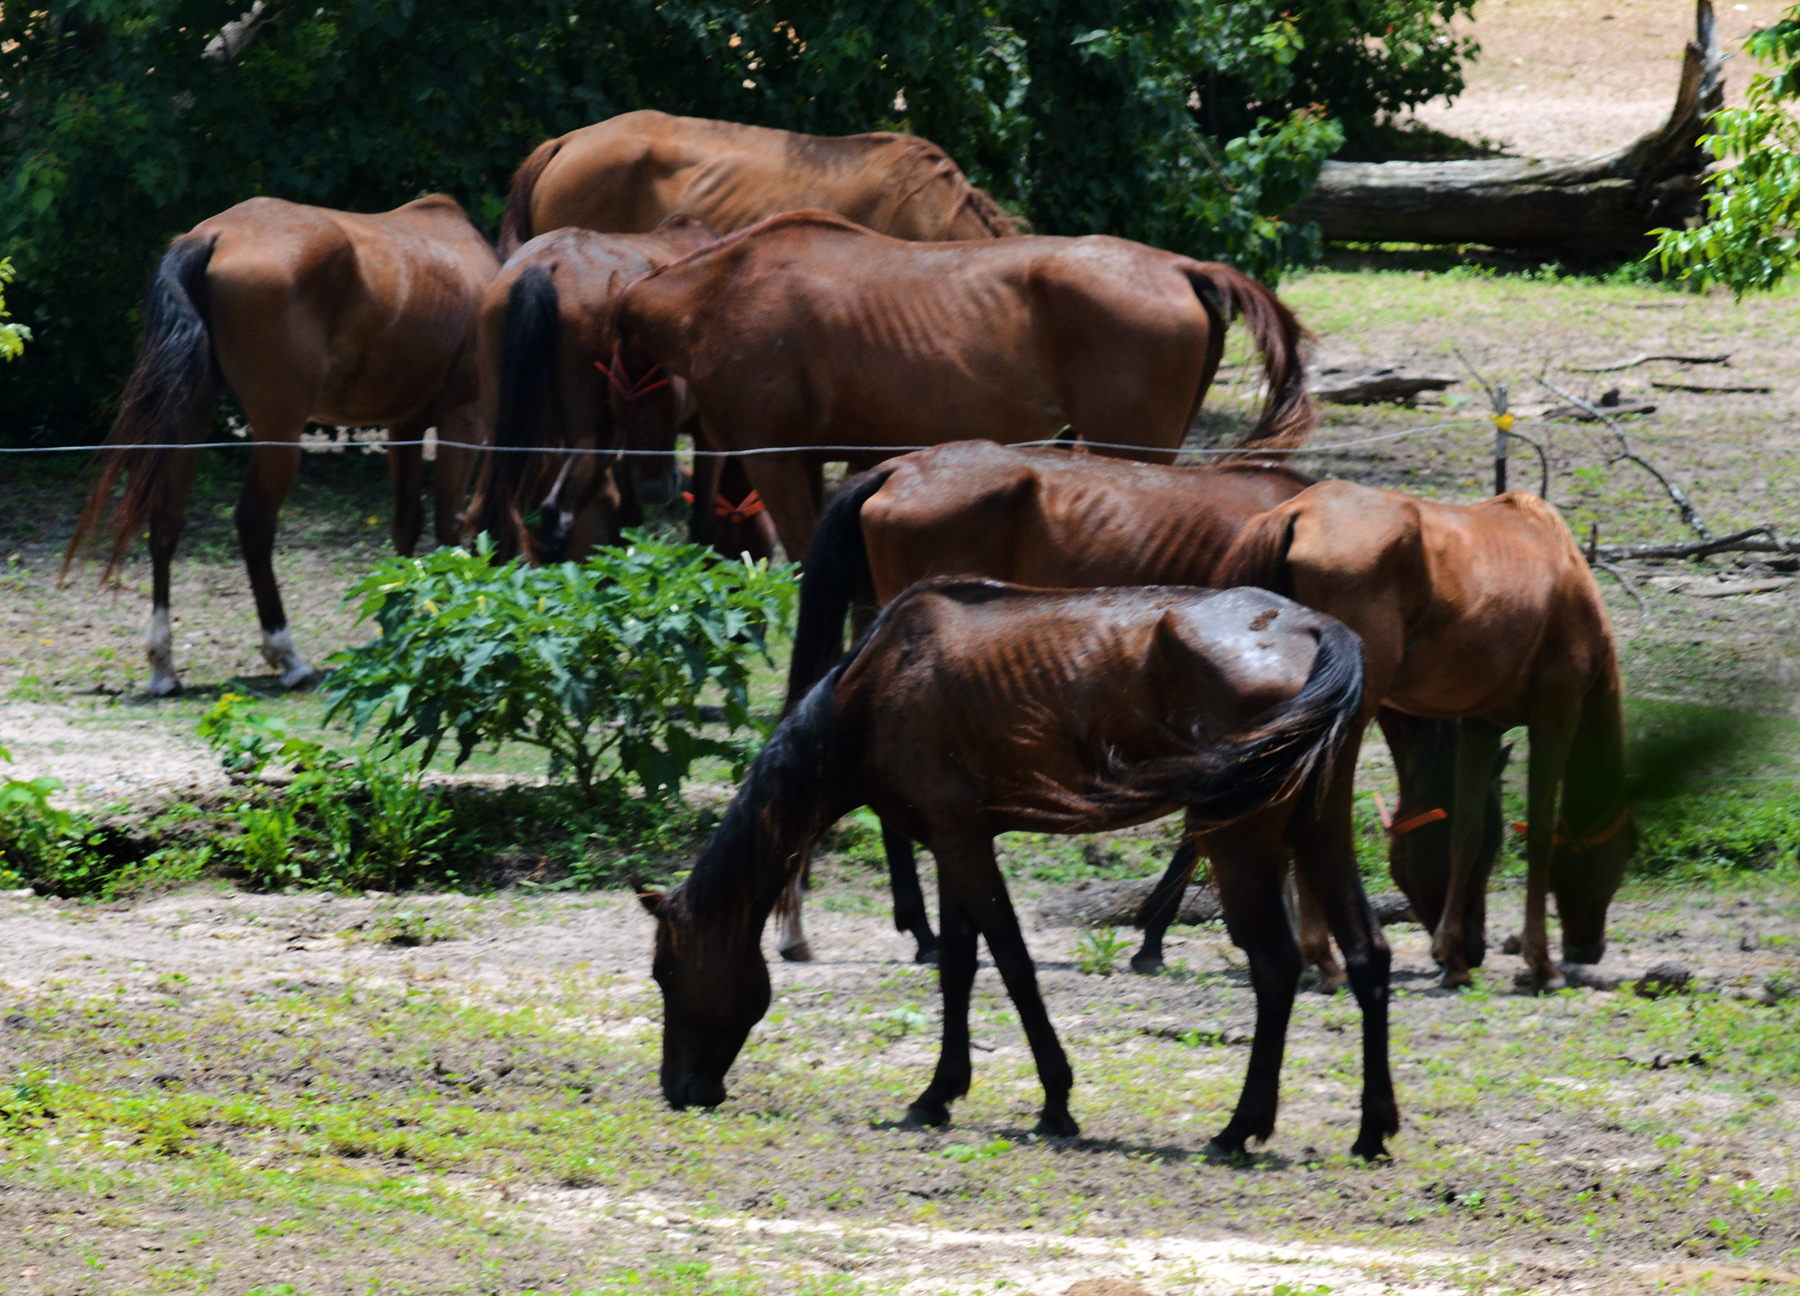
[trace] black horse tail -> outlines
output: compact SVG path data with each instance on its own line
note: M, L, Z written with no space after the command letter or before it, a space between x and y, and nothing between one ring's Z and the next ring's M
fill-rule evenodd
M788 690L782 714L792 710L814 684L824 677L843 655L843 625L859 587L871 583L870 568L860 515L863 505L884 485L896 469L882 465L848 482L822 513L804 565Z
M492 448L475 505L471 510L475 532L488 532L502 561L522 552L535 552L524 518L533 503L522 497L536 478L529 470L532 457L519 448L532 445L542 434L544 403L552 384L560 320L560 298L550 269L533 264L518 274L507 297L498 406Z
M1360 638L1341 622L1326 618L1320 628L1317 652L1303 689L1265 713L1251 730L1181 756L1114 768L1104 773L1086 799L1116 816L1118 811L1181 803L1206 825L1224 825L1311 788L1311 796L1322 796L1331 770L1359 730L1364 684L1364 663Z
M159 500L171 451L163 447L181 442L203 403L216 401L220 382L206 316L206 273L214 248L214 237L186 235L174 241L151 275L144 306L144 328L135 364L121 398L119 410L100 460L99 478L77 522L62 568L64 575L79 547L102 526L119 475L127 473L126 487L112 515L116 532L104 575L111 576L121 564L134 537L141 533Z

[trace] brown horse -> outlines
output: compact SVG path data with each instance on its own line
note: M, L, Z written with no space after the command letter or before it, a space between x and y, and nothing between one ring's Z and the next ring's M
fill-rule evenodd
M890 132L827 138L739 124L638 110L544 141L523 162L513 180L500 232L500 252L507 257L533 235L566 226L627 233L649 232L670 215L685 214L723 234L782 212L808 208L825 210L904 240L937 241L1006 237L1018 232L1018 223L968 180L943 150L918 137Z
M114 515L116 534L106 572L114 571L147 521L153 567L153 607L148 651L153 696L181 688L173 666L169 578L198 452L153 448L202 439L224 387L235 393L250 423L251 463L235 519L262 631L262 655L290 687L313 675L292 642L271 561L278 511L298 472L300 436L308 422L388 428L393 441L416 442L434 425L445 443L470 443L479 433L472 325L481 293L498 268L497 257L454 200L434 194L384 214L354 214L257 197L210 218L175 240L153 274L145 303L145 333L101 462L100 475L65 557L64 572L80 544L101 526L120 472L129 476ZM390 447L389 466L395 494L393 540L399 552L410 555L422 531L421 447ZM444 443L436 461L436 535L441 544L459 539L472 452Z
M617 296L628 282L713 241L712 231L687 217L674 217L650 234L603 234L567 227L531 240L510 257L481 299L477 329L482 413L497 452L490 456L471 515L472 529L490 533L503 560L522 550L557 560L568 550L577 517L603 498L608 522L617 517L620 502L615 466L598 452L617 447L608 390L614 379L616 342L611 323ZM643 400L664 400L680 408L681 387L665 383L657 392L639 393ZM522 453L529 446L568 446L579 453L563 456ZM668 483L622 482L651 488L640 492L662 500L673 492ZM524 517L535 506L542 519L537 538L529 533ZM639 459L632 467L647 471L649 462Z
M1079 1133L1067 1104L1074 1076L1038 992L1034 969L994 856L992 837L1002 831L1090 832L1148 820L1183 807L1192 826L1229 832L1233 823L1259 821L1274 843L1290 842L1343 947L1364 1022L1364 1088L1356 1155L1378 1157L1398 1122L1387 1058L1388 948L1363 894L1347 826L1331 810L1347 790L1362 695L1361 655L1352 632L1264 591L1149 588L1045 592L978 579L925 581L892 602L847 661L834 668L779 725L687 879L668 894L640 897L657 920L653 973L665 996L661 1088L672 1106L715 1106L725 1099L724 1076L771 996L760 936L769 913L821 833L841 815L865 803L931 848L938 862L943 940L939 963L945 1014L941 1055L932 1082L908 1109L906 1126L943 1125L972 1080L967 1019L979 938L984 936L1028 1037L1046 1094L1037 1132L1063 1137ZM1285 864L1265 853L1225 857L1216 872L1231 937L1248 952L1258 1022L1237 1112L1213 1142L1230 1153L1273 1133L1286 1028L1301 967L1281 898Z
M1549 955L1545 924L1546 893L1554 890L1563 924L1565 961L1591 964L1603 956L1606 911L1638 837L1625 789L1621 685L1615 647L1599 591L1575 540L1554 508L1530 494L1510 493L1473 505L1442 504L1338 481L1313 486L1247 525L1221 566L1219 584L1261 586L1338 617L1362 635L1370 697L1418 717L1462 720L1456 748L1450 875L1432 949L1450 986L1469 983L1465 919L1481 867L1483 819L1479 806L1492 780L1505 729L1524 724L1529 734L1527 885L1522 954L1537 985L1552 989L1564 983Z
M804 571L787 698L789 709L828 671L842 653L844 619L855 602L859 623L915 581L956 573L1052 588L1215 583L1219 565L1246 524L1314 483L1285 466L1249 463L1193 468L1149 465L1058 450L1024 450L966 441L898 457L847 485L822 516ZM1456 725L1416 720L1380 711L1401 776L1401 828L1447 803L1435 771L1414 749L1440 754L1445 737L1430 731ZM1188 837L1137 917L1146 937L1131 967L1147 974L1162 968L1162 940L1201 855L1229 848L1229 841L1199 841ZM1448 872L1447 832L1426 822L1392 837L1391 860L1395 876L1424 915L1435 887L1439 913ZM898 929L916 934L922 961L935 949L918 885L911 841L884 824ZM1308 921L1302 930L1302 952L1329 989L1344 980L1321 922ZM809 955L797 888L781 904L779 947L787 958ZM1498 851L1499 801L1495 790L1486 808L1495 829L1488 863ZM1468 929L1480 940L1482 913L1472 912Z
M1265 449L1296 446L1315 422L1300 360L1301 326L1274 294L1239 272L1109 237L1012 239L932 244L902 242L817 211L773 217L640 279L621 295L618 314L623 380L614 393L615 409L633 451L667 451L675 435L665 411L630 399L631 387L666 372L686 379L708 444L744 453L750 480L767 506L790 558L805 553L822 499L818 465L827 458L869 466L892 448L980 438L1003 442L1049 441L1069 433L1114 453L1167 463L1181 444L1220 361L1226 317L1236 309L1263 351L1268 400L1246 444ZM766 454L777 447L817 447Z

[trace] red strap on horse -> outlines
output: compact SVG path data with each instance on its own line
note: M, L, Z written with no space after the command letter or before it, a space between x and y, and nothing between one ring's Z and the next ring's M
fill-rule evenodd
M740 503L734 504L721 494L716 497L715 512L717 517L736 524L741 524L756 515L767 510L757 491L753 490Z
M1379 791L1373 793L1379 819L1384 830L1392 838L1397 838L1428 824L1448 819L1448 811L1438 808L1417 812L1397 821L1394 815L1389 812Z
M1635 810L1627 804L1603 829L1593 829L1569 842L1561 832L1552 836L1553 845L1561 846L1567 845L1571 853L1578 854L1603 844L1619 834L1635 819ZM1522 835L1528 833L1529 827L1525 821L1515 821L1512 826L1514 831Z
M1391 823L1387 830L1390 838L1397 838L1429 824L1448 819L1448 811L1440 807L1417 812Z
M610 363L601 361L594 361L594 367L602 372L625 400L635 400L670 383L670 378L666 376L654 382L649 381L662 367L655 363L637 379L628 384L625 379L629 377L622 360L620 345L616 342Z

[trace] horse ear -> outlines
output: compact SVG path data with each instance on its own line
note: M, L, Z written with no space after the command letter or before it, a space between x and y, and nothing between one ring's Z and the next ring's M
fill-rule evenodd
M637 900L652 917L660 917L661 908L665 897L665 892L654 890L646 890L637 892Z

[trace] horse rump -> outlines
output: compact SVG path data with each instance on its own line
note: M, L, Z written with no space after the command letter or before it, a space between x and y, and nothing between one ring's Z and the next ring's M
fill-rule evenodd
M172 445L184 440L187 427L203 402L216 399L220 380L206 317L206 274L215 247L213 238L190 235L176 239L152 272L145 296L144 329L135 364L120 400L119 410L100 459L99 478L78 520L62 566L65 574L80 546L102 526L117 478L129 469L125 490L112 512L115 536L104 574L109 577L121 564L133 538L142 531L157 501Z
M520 165L511 183L501 222L497 244L498 254L503 260L510 257L524 243L533 237L531 206L536 184L544 171L562 147L562 140L546 140L534 149Z
M1116 820L1122 813L1139 813L1179 802L1195 818L1211 826L1222 826L1309 789L1315 798L1324 792L1330 771L1346 747L1357 735L1364 683L1362 644L1356 633L1334 619L1322 619L1315 658L1302 689L1264 714L1252 729L1184 755L1132 764L1111 761L1083 798L1101 812L1095 820Z

